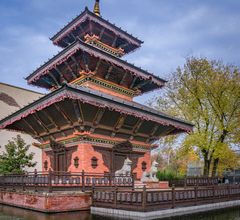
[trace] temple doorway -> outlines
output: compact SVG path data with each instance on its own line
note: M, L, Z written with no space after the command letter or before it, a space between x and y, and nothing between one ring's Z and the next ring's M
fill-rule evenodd
M50 145L50 146L52 150L52 156L53 158L52 163L52 167L53 171L60 172L66 172L67 170L67 151L66 147L62 144L55 142L57 141L51 140Z
M66 168L65 163L66 165L66 157L65 153L60 153L62 154L57 154L56 157L56 165L55 169L56 168L55 170L59 172L63 172L67 171Z

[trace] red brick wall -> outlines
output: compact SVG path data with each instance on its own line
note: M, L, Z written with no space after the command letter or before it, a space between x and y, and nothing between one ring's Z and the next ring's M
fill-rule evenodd
M69 171L74 172L78 172L83 170L86 172L96 173L100 173L109 172L108 168L104 165L102 154L98 152L94 151L94 149L91 144L80 144L78 145L78 149L77 151L73 153L72 160L71 164L69 168ZM98 160L97 164L99 165L95 168L96 169L92 168L92 160L91 162L92 157L96 157ZM73 163L73 160L77 155L79 159L79 167L77 168L76 169Z
M54 194L46 194L27 192L7 192L1 191L0 194L0 204L4 204L36 210L46 212L54 212L73 211L86 210L90 209L91 203L92 203L90 194L84 193L68 193L60 194L62 193Z
M68 170L68 171L75 172L81 172L83 169L85 172L96 173L100 173L109 172L108 166L104 165L103 157L101 153L94 150L93 146L90 144L79 144L77 150L78 151L73 152L73 153L70 166ZM139 180L142 176L143 171L142 170L142 162L145 161L147 165L147 172L150 168L151 164L151 159L150 152L148 152L144 154L144 156L139 158L137 164L137 168L135 168L132 172L137 173L137 177ZM49 159L47 154L43 151L42 157L43 161L43 164L47 159L49 167L51 166L50 159ZM98 160L97 164L99 165L95 168L96 169L92 168L92 157L96 157ZM77 156L79 159L79 166L77 169L74 165L74 158ZM43 166L42 165L44 171L44 164Z

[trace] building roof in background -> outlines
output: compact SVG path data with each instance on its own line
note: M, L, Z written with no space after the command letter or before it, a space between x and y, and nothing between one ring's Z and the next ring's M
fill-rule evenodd
M44 94L29 90L19 87L16 86L3 83L0 82L0 119L2 119L22 108L35 100L36 100L43 96Z

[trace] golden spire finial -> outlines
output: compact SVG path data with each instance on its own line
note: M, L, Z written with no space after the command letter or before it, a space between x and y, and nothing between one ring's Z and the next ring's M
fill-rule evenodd
M100 16L100 10L99 1L101 0L96 0L94 7L94 14L97 14L95 15Z

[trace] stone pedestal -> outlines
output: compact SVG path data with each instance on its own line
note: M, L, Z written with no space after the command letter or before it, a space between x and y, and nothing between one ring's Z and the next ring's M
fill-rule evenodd
M135 181L134 186L135 189L142 189L145 185L146 187L146 184L141 182L142 181Z
M146 182L136 181L135 184L135 189L142 189L145 185L147 189L169 189L169 182L167 181L151 182Z
M158 182L147 182L143 183L145 184L147 188L152 189L150 188L155 189L169 189L169 182L167 181L160 181Z

